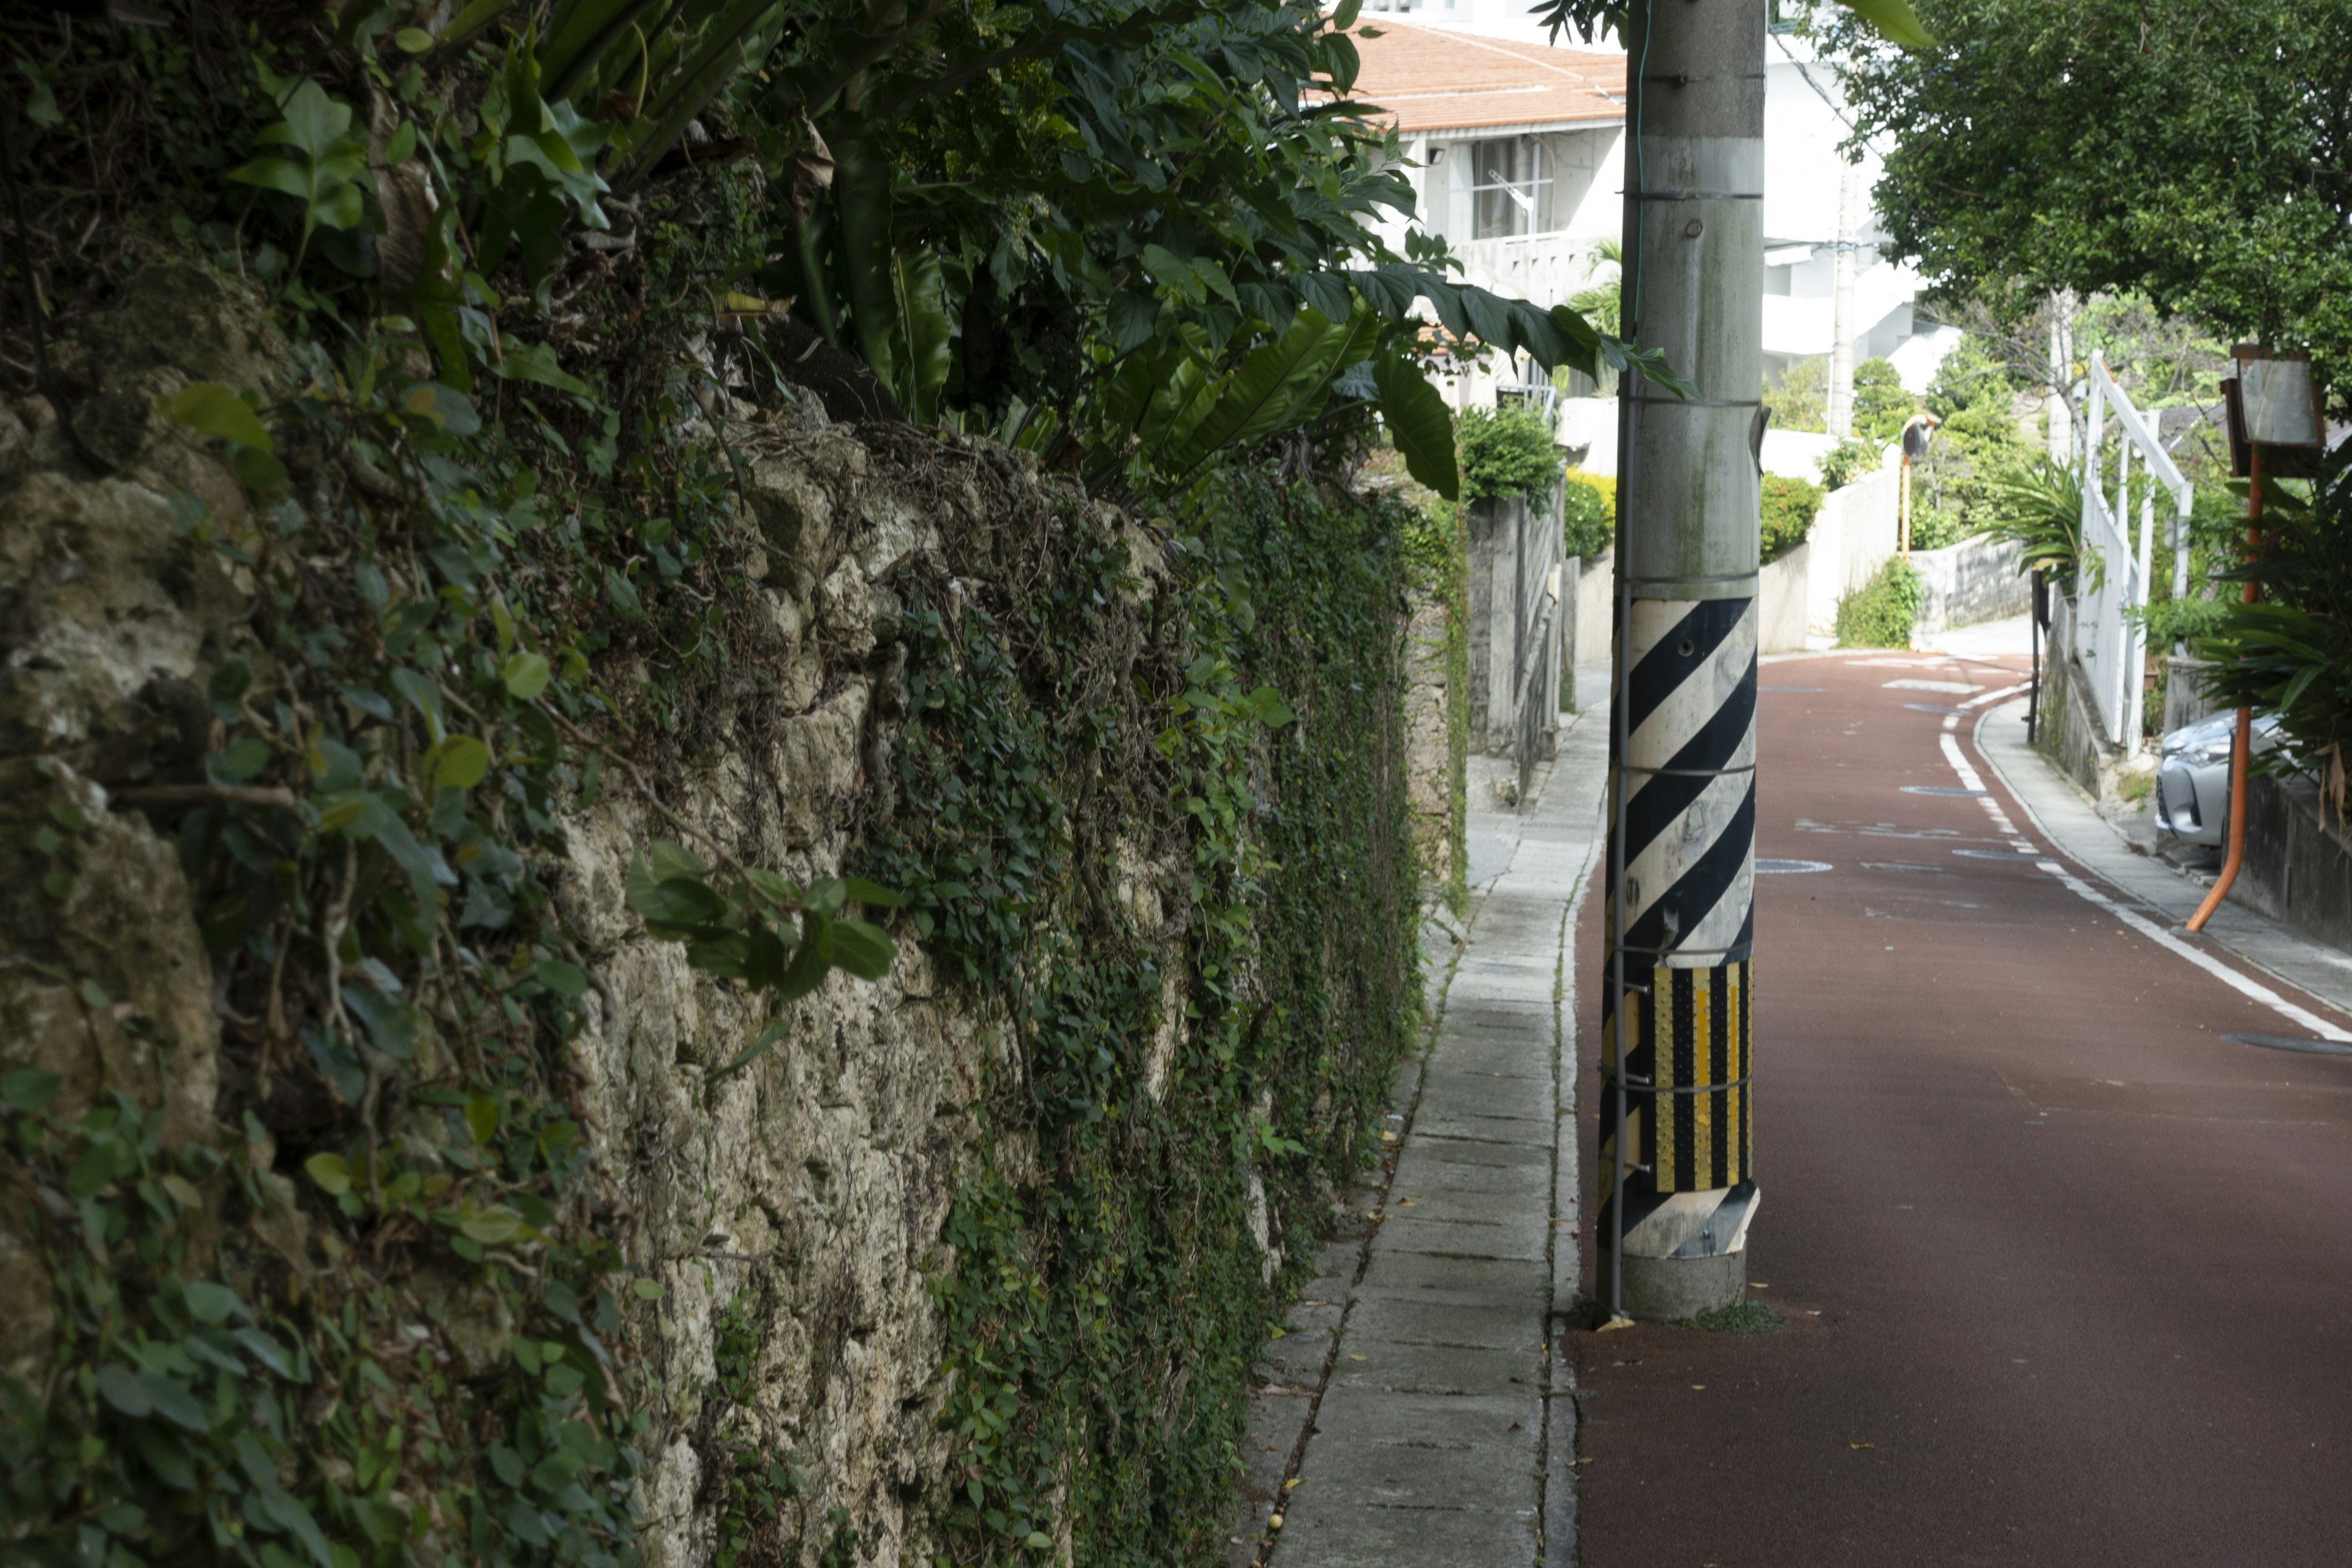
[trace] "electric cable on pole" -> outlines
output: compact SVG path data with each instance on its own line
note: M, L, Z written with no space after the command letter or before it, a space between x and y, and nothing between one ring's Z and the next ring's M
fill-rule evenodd
M1751 1173L1750 1065L1762 363L1761 344L1766 8L1755 0L1640 0L1628 17L1630 151L1624 222L1626 337L1657 350L1696 388L1688 398L1629 372L1621 389L1618 581L1602 1025L1598 1288L1614 1316L1678 1319L1733 1303L1744 1296L1746 1234L1759 1198Z

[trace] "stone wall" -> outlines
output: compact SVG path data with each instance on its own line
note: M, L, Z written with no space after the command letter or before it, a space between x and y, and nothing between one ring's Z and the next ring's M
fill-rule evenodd
M949 1242L951 1218L994 1192L1014 1217L988 1268L1032 1268L1064 1314L1094 1279L1055 1259L1055 1183L1073 1179L1167 1229L1132 1243L1205 1287L1198 1297L1120 1299L1117 1308L1166 1326L1123 1360L1130 1384L1107 1391L1070 1317L1040 1317L1039 1370L1009 1385L1062 1413L1058 1479L1026 1478L1058 1562L1132 1524L1081 1513L1086 1455L1118 1449L1153 1522L1132 1544L1173 1554L1207 1530L1264 1314L1317 1232L1332 1173L1351 1171L1416 1005L1401 748L1395 556L1380 517L1314 500L1360 542L1347 619L1324 599L1329 556L1213 562L1196 590L1152 534L1014 452L895 426L830 424L816 398L715 407L744 467L740 585L724 606L738 640L684 750L616 759L601 804L569 814L551 891L588 981L565 1087L629 1268L661 1287L620 1335L639 1406L646 1555L668 1568L710 1563L730 1529L772 1562L927 1565L946 1550L971 1468L942 1413L983 1350L941 1305L966 1260ZM100 476L37 398L0 415L0 1068L59 1073L63 1116L116 1091L168 1107L168 1139L251 1150L256 1198L223 1208L238 1289L260 1301L275 1269L312 1281L349 1257L301 1162L353 1108L302 1064L253 1049L272 1021L239 1015L217 984L174 833L192 804L241 798L201 771L220 733L204 694L227 659L247 659L269 689L263 585L211 543L200 519L247 520L245 492L208 446L155 411L193 379L273 392L279 373L248 305L207 274L166 268L84 329L92 395L79 429L114 470ZM624 887L646 843L682 832L805 884L856 870L885 832L904 833L915 678L951 683L971 626L1040 616L1074 558L1122 561L1113 593L1055 613L1085 623L1078 669L1045 641L1003 679L1041 705L1052 830L1067 875L1001 945L1007 968L1049 923L1056 955L1024 978L1041 994L1076 961L1147 978L1093 1048L1121 1142L1114 1152L1051 1145L1066 1108L1025 1103L1043 1029L899 921L897 962L871 984L840 973L781 1010L646 933ZM374 1264L427 1353L466 1378L499 1376L517 1322L479 1273L379 1232ZM38 1379L58 1343L26 1172L0 1164L0 1371ZM1194 756L1181 713L1200 714L1215 658L1282 677L1292 715L1255 721ZM386 1093L386 1134L430 1161L443 1114ZM1204 858L1195 791L1244 803L1226 864ZM736 1489L745 1453L793 1471L788 1499L748 1511ZM458 1016L426 1006L416 1075L446 1074ZM82 823L69 891L44 885L51 827ZM718 1072L775 1023L784 1042L738 1073ZM1226 598L1256 570L1269 601L1250 618ZM1424 678L1411 718L1417 746L1435 721ZM296 505L332 477L296 463ZM918 611L950 630L917 655ZM1188 618L1202 604L1223 620L1213 638ZM1219 935L1203 937L1202 900L1218 900ZM1012 1408L1015 1436L1045 1417Z

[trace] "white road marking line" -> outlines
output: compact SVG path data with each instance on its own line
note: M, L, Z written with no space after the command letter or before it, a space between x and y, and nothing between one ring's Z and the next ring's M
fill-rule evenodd
M2032 683L2029 680L1972 698L1958 705L1964 710L1972 709L2030 690Z
M1952 694L1964 694L1980 691L1982 688L1979 683L1930 680L1912 679L1900 679L1884 683L1885 689L1931 691Z
M2053 860L2038 860L2038 868L2058 879L2063 886L2168 952L2191 963L2251 999L2263 1004L2321 1038L2338 1043L2352 1043L2352 1032L2342 1029L2181 941L2149 920L2104 896ZM1939 736L1945 755L1967 788L1984 789L1981 777L1965 757L1952 734ZM2005 832L2015 832L1989 793L1981 798ZM2021 838L2014 840L2021 847L2032 848Z
M2352 1043L2352 1031L2344 1030L2284 998L2279 994L2185 943L2144 917L2097 892L2053 861L2042 860L2039 868L2054 876L2067 888L2166 950L2195 964L2248 997L2267 1005L2319 1037L2337 1043Z

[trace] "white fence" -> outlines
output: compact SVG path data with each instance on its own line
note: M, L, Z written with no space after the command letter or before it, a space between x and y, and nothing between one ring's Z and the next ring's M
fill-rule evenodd
M2129 752L2137 751L2145 691L2146 633L2136 615L2147 605L2157 490L2168 492L2185 528L2194 498L2191 488L2098 356L2094 354L2088 381L2077 601L2071 650L2082 665L2097 707L2098 728L2108 742ZM2138 467L2137 541L2132 538L2135 453ZM2112 448L2108 414L2114 414Z

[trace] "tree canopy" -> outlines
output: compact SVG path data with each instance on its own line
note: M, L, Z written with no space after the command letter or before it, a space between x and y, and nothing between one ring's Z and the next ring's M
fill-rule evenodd
M2050 291L2143 292L2163 310L2190 314L2224 331L2283 347L2308 347L2341 409L2352 355L2352 253L2344 243L2352 206L2352 5L2343 0L2263 0L2226 9L2181 0L1926 0L1922 20L1943 42L1933 51L1890 50L1847 20L1829 28L1850 58L1845 79L1860 136L1891 146L1876 196L1895 252L1917 260L1933 283L1952 295L1978 294L2018 307Z

